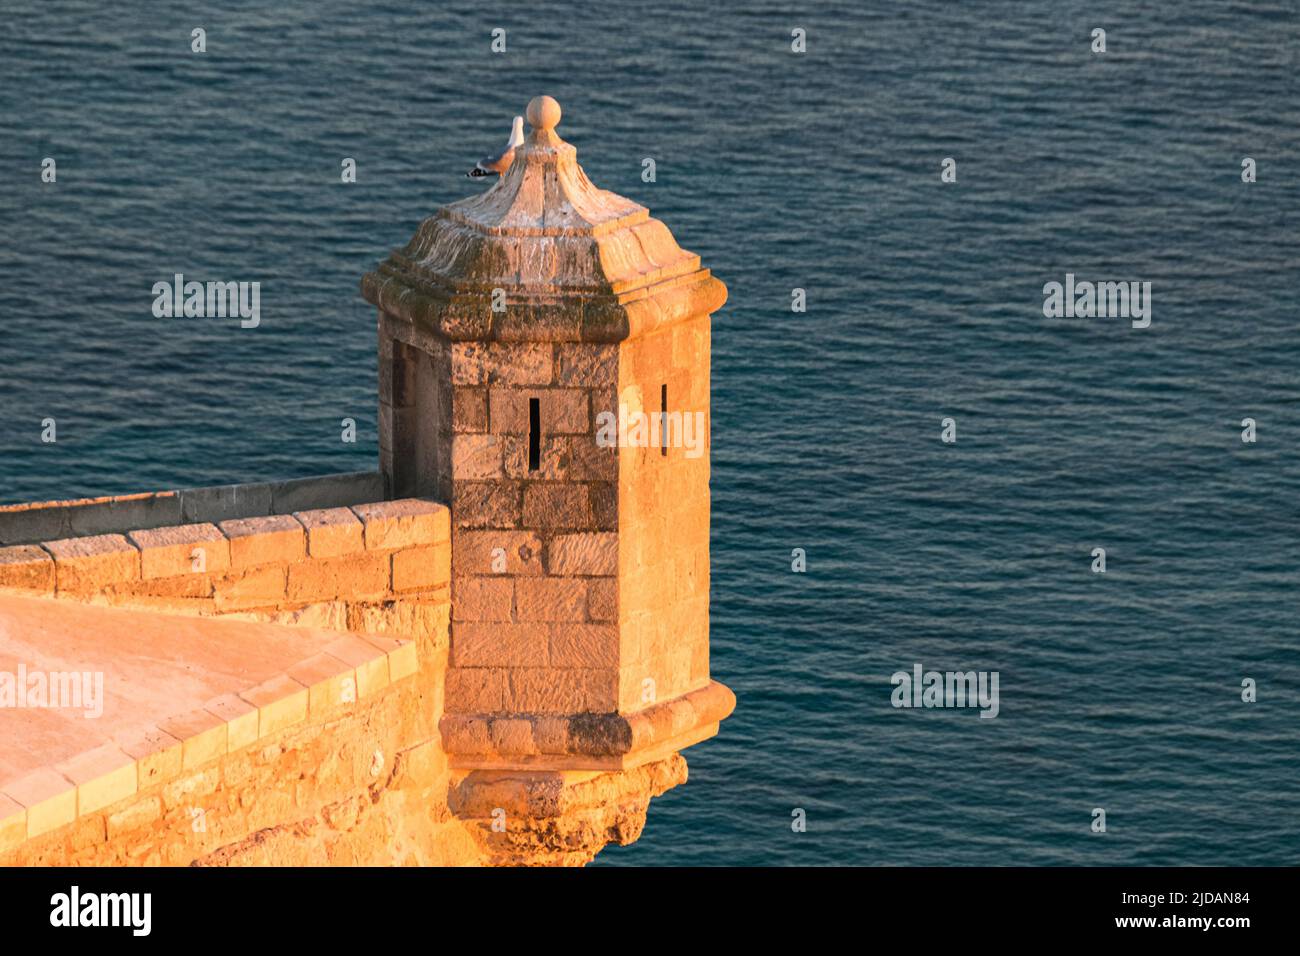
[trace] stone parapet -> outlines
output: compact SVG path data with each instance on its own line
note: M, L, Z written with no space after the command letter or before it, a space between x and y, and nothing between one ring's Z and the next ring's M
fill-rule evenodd
M356 472L274 482L238 484L138 494L0 506L0 545L11 545L171 526L277 514L378 500L384 497L382 478L378 472Z
M314 615L314 623L341 629L356 626L369 606L404 598L447 602L450 576L450 515L446 505L422 500L405 500L255 517L70 538L0 548L0 588L113 605L202 614L260 614L273 621Z

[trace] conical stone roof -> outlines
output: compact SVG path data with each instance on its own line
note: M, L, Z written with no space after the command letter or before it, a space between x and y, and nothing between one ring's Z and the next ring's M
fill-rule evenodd
M362 293L369 301L397 317L425 326L450 339L551 340L611 341L625 338L699 311L713 312L725 299L725 287L700 266L699 256L681 249L667 228L642 205L592 184L577 161L575 149L555 133L561 110L551 97L538 97L529 104L527 115L532 128L505 174L486 193L449 204L424 221L409 244L363 278ZM493 290L504 290L507 311L491 311Z

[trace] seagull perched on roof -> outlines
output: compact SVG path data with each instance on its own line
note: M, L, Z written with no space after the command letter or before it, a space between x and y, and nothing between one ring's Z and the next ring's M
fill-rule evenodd
M508 169L513 161L515 149L523 143L523 116L515 116L511 136L504 150L498 154L481 159L467 175L470 178L483 178L493 174L503 175Z

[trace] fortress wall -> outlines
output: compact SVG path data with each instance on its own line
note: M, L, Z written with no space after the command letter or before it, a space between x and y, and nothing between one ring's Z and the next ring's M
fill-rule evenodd
M37 805L41 827L31 828L32 811L0 801L0 865L370 865L585 864L609 841L627 844L640 835L649 799L686 780L681 731L700 722L682 702L641 712L645 719L616 735L643 749L636 770L621 771L622 757L610 761L609 772L469 771L449 767L444 734L498 739L493 727L441 728L449 663L451 518L446 507L424 499L404 500L142 529L0 547L0 591L84 603L349 631L363 636L388 635L416 642L414 670L405 656L388 653L386 675L367 684L357 663L358 702L341 704L322 698L317 674L289 673L303 688L267 705L279 712L306 695L308 709L290 725L250 742L232 717L182 739L163 733L133 749L131 787L122 785L124 767L57 794ZM581 745L586 737L573 733L565 749Z
M73 537L125 532L174 525L281 514L379 501L386 497L381 474L377 471L345 473L274 482L237 484L129 495L8 505L0 507L0 545L24 544Z
M79 795L63 809L51 798L41 809L55 826L37 835L0 832L0 865L270 864L301 865L472 864L484 859L476 827L455 819L447 805L453 783L439 734L449 647L450 521L445 505L414 499L111 533L0 548L0 588L31 595L171 613L218 616L414 639L416 652L398 668L395 654L357 667L357 700L346 704L310 685L314 675L297 673L304 713L290 726L250 742L232 719L183 741L164 734L141 750L129 795L86 813ZM288 699L274 702L277 709L294 708Z
M167 612L206 615L236 615L255 620L362 632L422 636L430 631L426 610L447 605L450 574L450 526L448 508L432 501L408 500L309 510L293 513L140 529L0 547L0 586L38 595Z
M406 862L585 863L610 840L626 844L639 834L650 799L687 779L680 750L715 734L736 698L708 673L709 461L707 440L688 442L682 424L700 422L692 437L708 434L710 316L724 304L727 290L644 207L593 186L556 130L562 110L547 96L527 106L532 131L494 190L425 219L412 242L362 278L362 295L379 310L379 471L290 482L0 508L0 588L66 601L218 616L416 640L416 670L342 715L310 711L278 740L240 744L187 762L181 740L183 777L103 799L57 830L30 827L36 794L0 807L0 849L26 861L361 863ZM631 412L677 420L680 442L603 434L597 418L626 404ZM226 828L198 844L186 832L191 794L213 801ZM24 813L27 840L5 851L5 824ZM229 623L202 646L233 649Z
M28 809L43 816L42 832L25 838L0 823L0 865L457 865L481 863L484 858L473 829L454 817L447 805L452 779L437 733L446 658L446 607L442 605L442 640L421 642L418 670L398 665L399 655L388 654L357 668L356 702L343 702L323 686L338 680L337 676L308 687L313 677L297 670L301 713L285 728L247 743L235 719L182 742L163 734L130 750L138 758L123 796L109 794L89 804L88 784ZM282 714L292 697L276 703ZM93 782L101 790L110 777ZM66 822L50 817L63 812Z

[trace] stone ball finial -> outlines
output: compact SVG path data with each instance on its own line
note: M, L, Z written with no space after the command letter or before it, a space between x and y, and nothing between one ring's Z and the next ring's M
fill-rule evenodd
M532 99L527 107L526 114L530 125L535 129L553 130L558 124L562 115L560 106L555 99L547 95L542 95Z

